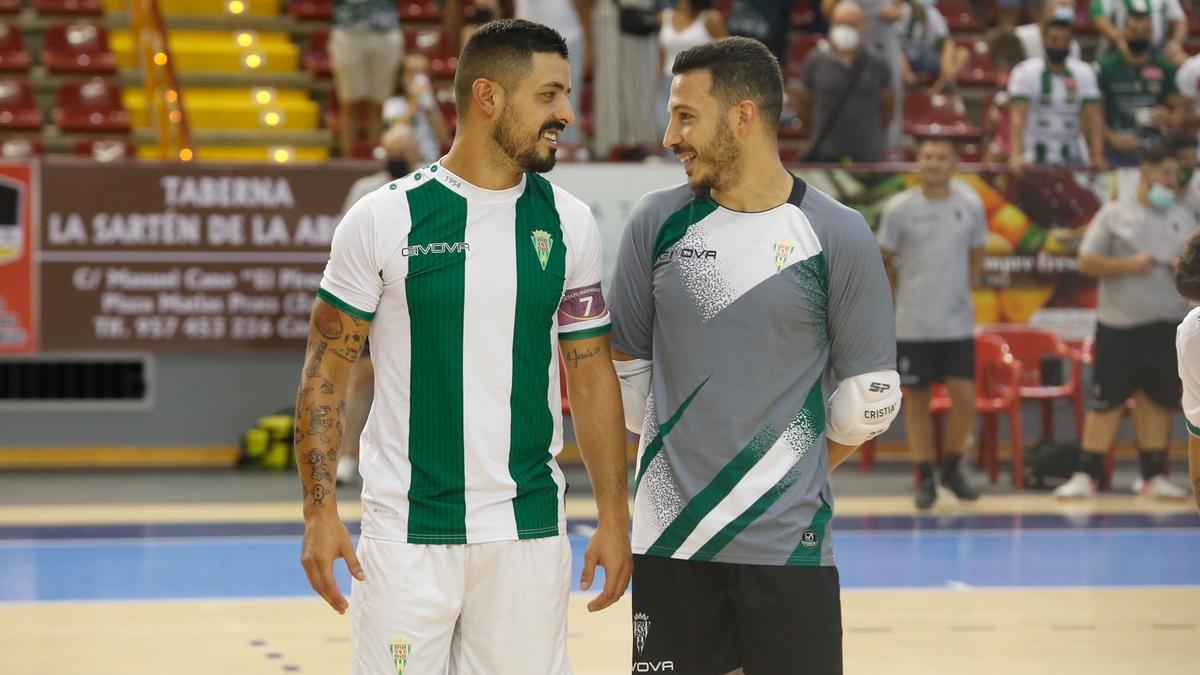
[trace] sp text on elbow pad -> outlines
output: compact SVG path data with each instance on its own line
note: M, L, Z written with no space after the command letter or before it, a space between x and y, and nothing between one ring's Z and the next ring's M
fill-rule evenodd
M901 401L899 376L895 370L884 370L859 375L842 380L830 399L829 412L826 425L827 439L843 445L856 447L886 431L899 412Z

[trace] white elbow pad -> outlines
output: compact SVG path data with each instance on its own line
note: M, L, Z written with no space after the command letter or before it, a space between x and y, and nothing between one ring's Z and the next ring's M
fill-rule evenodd
M843 445L856 447L886 431L899 412L901 400L899 374L894 370L883 370L859 375L842 380L830 399L829 413L827 417L826 434L828 439Z
M651 361L643 359L634 359L625 361L614 360L613 364L620 383L626 428L633 433L641 434L644 419L647 399L649 392L651 369Z

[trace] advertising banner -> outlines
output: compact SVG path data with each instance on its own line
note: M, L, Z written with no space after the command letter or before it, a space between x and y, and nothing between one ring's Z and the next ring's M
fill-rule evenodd
M31 208L34 176L33 166L25 163L0 163L0 354L35 352L38 344L36 309L36 267L34 257L34 220Z

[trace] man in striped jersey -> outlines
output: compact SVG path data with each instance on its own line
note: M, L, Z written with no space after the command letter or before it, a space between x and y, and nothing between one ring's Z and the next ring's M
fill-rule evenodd
M366 196L351 208L335 231L331 253L315 306L297 412L297 442L306 524L302 561L314 589L341 613L348 607L333 578L333 559L343 557L352 573L352 672L361 675L400 672L514 675L571 673L566 654L566 617L572 554L564 530L564 477L554 458L563 445L558 353L561 346L577 433L599 506L599 526L585 557L582 585L587 590L596 564L606 568L605 589L588 607L595 612L620 598L630 574L625 456L619 387L609 356L609 318L600 289L601 243L589 207L536 174L554 167L558 133L574 120L566 46L557 32L536 23L513 20L491 23L476 33L461 52L455 87L459 132L447 157ZM376 377L375 400L361 441L362 535L356 552L339 519L331 490L343 420L347 374L369 332Z
M827 474L862 443L886 429L898 411L900 399L891 293L880 254L862 216L789 174L780 163L776 139L783 87L778 62L762 45L744 38L729 38L681 52L674 63L665 145L683 162L688 184L648 194L635 209L622 240L611 298L615 353L629 423L644 418L636 471L633 542L635 554L633 671L720 675L742 668L747 673L840 673L842 665L839 586L829 523L834 503Z

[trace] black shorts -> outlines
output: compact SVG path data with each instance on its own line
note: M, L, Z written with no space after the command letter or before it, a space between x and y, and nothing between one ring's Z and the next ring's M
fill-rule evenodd
M939 341L898 341L897 346L897 367L902 387L923 388L936 383L942 383L948 378L975 379L975 345L973 337L959 340Z
M1112 410L1120 406L1138 390L1143 391L1150 400L1159 405L1171 409L1179 406L1182 393L1182 385L1178 375L1175 343L1177 324L1172 322L1158 322L1127 328L1118 328L1097 324L1093 355L1093 371L1088 403L1089 409L1102 412Z
M724 675L741 667L747 675L840 675L842 671L842 631L839 576L836 567L798 567L749 565L681 560L652 556L634 555L632 673L674 672L684 675Z

